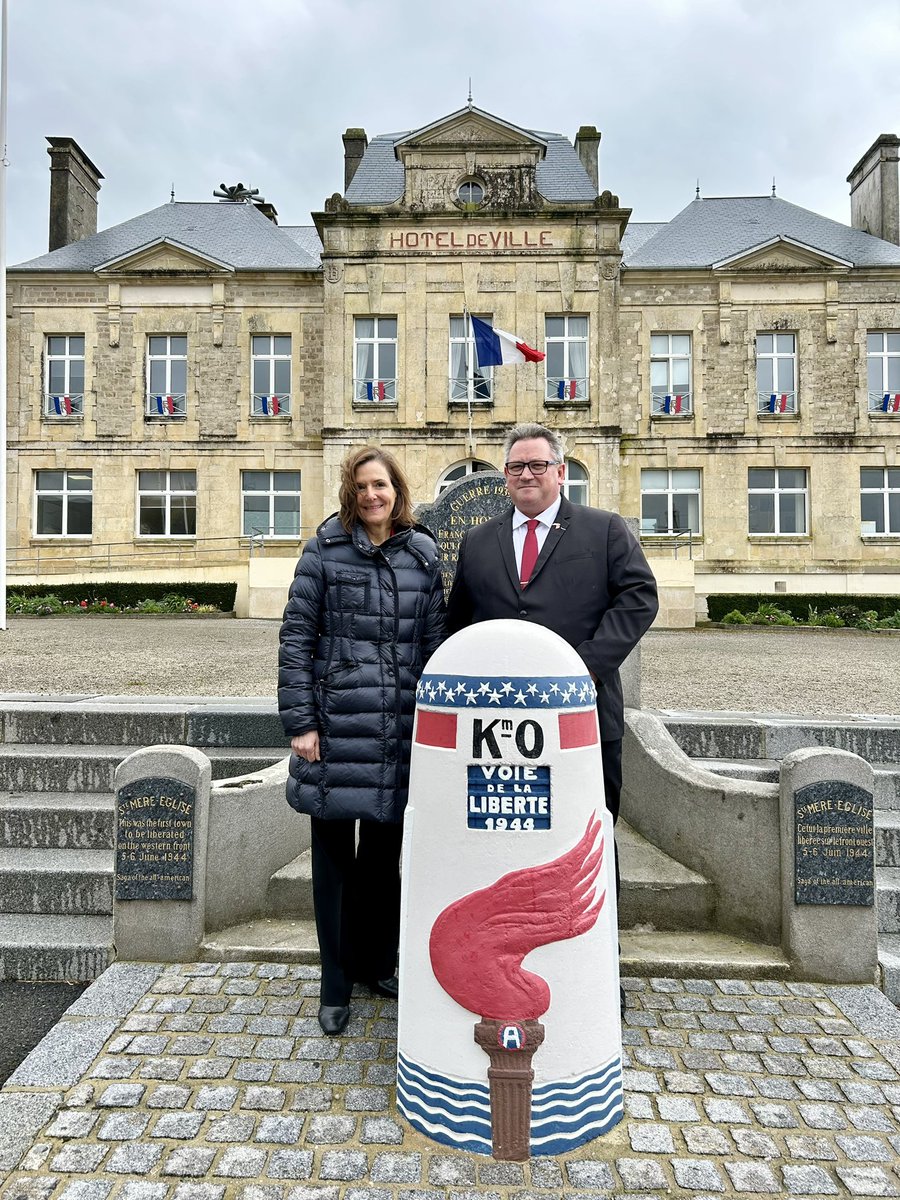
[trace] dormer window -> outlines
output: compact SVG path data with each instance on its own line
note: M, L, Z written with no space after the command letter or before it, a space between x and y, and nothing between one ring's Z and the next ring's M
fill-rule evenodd
M480 206L484 200L484 186L477 180L467 180L460 184L457 190L457 197L461 204L468 206Z

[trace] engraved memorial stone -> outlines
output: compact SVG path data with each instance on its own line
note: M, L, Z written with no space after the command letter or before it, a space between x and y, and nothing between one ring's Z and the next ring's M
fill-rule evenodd
M193 900L193 857L195 790L179 780L159 777L149 777L136 780L117 790L115 900Z
M468 476L448 487L433 504L419 507L415 517L435 534L440 549L443 567L443 579L445 591L450 592L462 538L468 529L503 513L509 508L511 502L501 472L485 471Z
M794 797L795 903L872 906L874 899L873 795L848 781L827 780L807 785L797 790Z

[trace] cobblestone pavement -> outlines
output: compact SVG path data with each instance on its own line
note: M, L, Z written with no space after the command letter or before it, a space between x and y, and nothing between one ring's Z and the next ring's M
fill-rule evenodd
M445 1148L410 1130L396 1112L394 1097L396 1003L360 993L347 1034L335 1040L319 1037L317 967L236 963L158 967L117 963L81 997L0 1091L0 1172L12 1171L0 1191L1 1200L397 1200L533 1200L547 1198L760 1196L899 1196L900 1183L900 1013L874 988L718 980L628 979L624 1030L626 1113L616 1130L568 1155L515 1165Z

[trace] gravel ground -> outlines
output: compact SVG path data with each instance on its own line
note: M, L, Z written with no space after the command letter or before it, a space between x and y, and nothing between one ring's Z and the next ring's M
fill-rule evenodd
M646 707L681 710L782 712L809 716L854 713L900 715L900 636L849 631L820 631L701 629L651 632L643 642L643 702ZM12 620L7 632L0 631L0 693L101 693L105 694L274 697L279 622L256 620L109 619L90 617Z

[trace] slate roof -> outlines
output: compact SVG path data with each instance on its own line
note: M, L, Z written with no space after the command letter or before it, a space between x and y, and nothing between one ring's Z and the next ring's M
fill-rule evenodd
M627 268L703 268L750 250L780 236L788 237L805 245L850 262L859 267L900 265L900 247L790 203L778 197L757 196L713 198L694 200L669 222L661 225L651 237L641 239L639 235L627 249L624 264Z
M629 222L621 241L624 261L627 263L629 256L634 254L651 238L665 228L667 222Z
M404 188L404 167L395 154L395 145L417 131L411 131L378 135L371 140L345 194L346 201L352 205L385 205L401 200ZM598 194L571 142L561 134L524 130L528 134L547 143L546 156L536 166L536 183L539 193L549 202L594 201Z
M249 203L169 202L125 222L15 266L14 270L55 271L91 271L111 260L123 257L164 237L238 270L320 270L320 246L314 230L308 227L278 227Z

